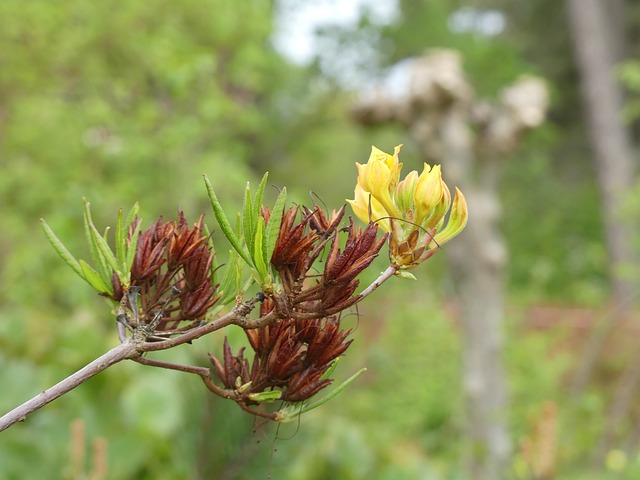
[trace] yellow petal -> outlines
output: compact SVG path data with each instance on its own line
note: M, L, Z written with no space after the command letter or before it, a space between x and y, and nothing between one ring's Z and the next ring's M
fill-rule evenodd
M354 194L354 200L346 200L351 206L356 216L365 223L369 223L371 221L375 222L385 231L390 231L389 214L375 197L365 190L357 183ZM379 220L383 218L385 220Z
M434 165L432 169L428 164L425 163L423 171L418 180L415 190L415 203L417 210L418 223L422 223L431 216L434 209L441 203L443 195L443 189L447 187L442 180L441 169L440 165Z
M398 162L397 155L393 156L386 153L374 146L372 146L372 150L369 159L368 163L376 162L374 161L382 162L387 166L390 170L394 164ZM395 148L398 149L398 147Z
M399 182L395 189L394 199L397 206L400 211L407 214L411 214L406 218L414 223L415 219L416 211L415 213L414 194L418 178L418 173L414 170L409 173L403 180Z
M468 211L465 198L461 191L456 186L455 195L448 224L445 229L438 233L435 237L436 242L441 245L449 241L461 232L466 225L468 218Z
M399 153L403 145L401 144L394 148L393 160L393 164L390 170L391 170L390 174L391 178L390 185L390 191L395 190L397 184L400 176L400 172L403 164L399 160Z
M391 194L391 181L390 170L381 162L374 162L370 167L368 182L362 185L364 189L370 192L376 200L380 202L386 211L396 216L400 215L393 201Z
M393 156L396 162L399 162L399 153L401 149L403 146L403 144L401 144L394 147L394 154Z

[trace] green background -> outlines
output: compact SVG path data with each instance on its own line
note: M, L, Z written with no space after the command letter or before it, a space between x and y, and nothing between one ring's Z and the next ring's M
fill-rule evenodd
M265 0L233 2L223 0L80 2L3 0L0 7L0 411L6 411L68 375L118 342L109 307L57 257L39 228L43 216L72 252L86 259L82 221L82 197L89 199L98 228L114 224L117 210L139 201L146 226L160 215L173 219L179 207L194 222L201 211L210 227L215 229L201 174L207 173L229 215L238 208L247 179L255 185L265 171L270 171L269 185L287 186L293 202L310 204L315 196L333 209L352 196L356 175L354 161L365 162L372 144L388 152L402 142L404 169L420 169L423 160L406 132L398 127L364 129L351 122L348 111L356 92L386 66L437 45L460 49L478 95L491 97L522 73L545 75L553 92L549 122L528 137L505 165L501 195L504 202L503 230L510 250L505 360L512 406L509 419L514 444L513 478L530 478L517 443L531 433L543 404L551 400L559 405L558 479L592 478L586 459L597 441L612 380L629 352L622 348L608 355L593 386L580 398L570 398L564 385L580 351L572 328L535 329L529 325L533 306L581 307L597 313L607 300L606 255L592 161L588 154L566 24L559 1L475 2L477 8L502 8L509 28L500 36L454 33L447 27L450 14L466 2L401 0L395 21L379 26L366 12L354 27L325 27L317 36L321 53L308 66L293 65L273 49L275 4ZM128 362L115 366L0 435L0 478L84 478L71 470L71 423L80 418L87 427L87 471L91 470L91 440L105 438L109 479L221 478L342 479L463 479L460 339L451 311L453 287L441 255L416 271L418 282L393 280L345 320L356 339L336 374L340 381L365 365L369 371L345 392L293 425L277 427L249 417L232 403L210 396L197 379ZM219 351L223 335L215 334L161 357L205 365L206 353ZM638 478L640 459L632 457L597 478ZM334 66L347 65L358 80L346 84ZM372 280L384 266L383 254L362 280ZM373 58L358 53L363 42L378 54ZM279 190L267 188L267 204L272 204ZM243 333L233 329L225 333L238 343ZM281 2L280 8L296 9L300 2Z

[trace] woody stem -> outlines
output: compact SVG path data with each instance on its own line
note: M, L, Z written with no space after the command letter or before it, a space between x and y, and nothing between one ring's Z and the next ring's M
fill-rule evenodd
M119 345L94 360L81 369L61 381L52 387L43 391L31 399L12 410L0 418L0 432L16 423L25 420L28 415L63 395L95 375L113 365L121 361L129 358L133 358L139 355L138 346L131 342L127 342Z
M386 270L381 273L377 279L373 281L370 285L357 296L357 301L359 302L365 298L391 277L397 272L397 267L393 265L389 265Z

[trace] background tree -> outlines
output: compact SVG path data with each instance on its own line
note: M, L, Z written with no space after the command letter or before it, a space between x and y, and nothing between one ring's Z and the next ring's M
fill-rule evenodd
M395 100L388 92L380 91L369 100L362 100L354 109L355 118L365 126L392 121L402 122L420 146L426 158L434 159L451 173L457 184L469 191L473 200L469 232L461 237L459 246L450 248L448 252L459 295L464 341L464 385L466 397L467 449L470 477L477 479L503 478L510 454L511 442L506 428L507 394L501 358L503 331L505 247L497 230L501 207L496 193L500 175L500 161L505 154L515 148L523 131L538 126L544 119L547 101L546 87L541 80L529 78L505 88L499 101L495 104L475 100L472 86L466 80L458 53L450 51L434 51L409 63L407 74L410 79L410 88Z
M576 52L577 63L580 70L584 103L597 168L603 206L608 248L611 265L613 303L623 310L635 291L634 284L625 277L625 266L633 263L634 258L630 228L621 218L622 206L634 183L634 173L631 142L628 130L622 119L623 97L622 87L615 77L614 70L621 47L612 32L620 28L607 22L603 4L597 1L577 2L569 0L567 4L571 30Z

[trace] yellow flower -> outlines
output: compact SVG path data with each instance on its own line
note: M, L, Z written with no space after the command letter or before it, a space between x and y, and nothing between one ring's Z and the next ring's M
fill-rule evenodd
M390 233L390 258L392 263L401 269L413 268L430 257L444 243L450 240L460 233L466 224L468 215L467 205L463 195L456 187L453 205L449 189L442 179L441 165L428 166L425 162L422 174L412 171L400 182L400 171L403 165L399 161L400 146L395 147L393 156L373 147L368 162L363 165L356 163L358 171L358 178L353 200L348 200L358 218L367 223L371 222L378 223L382 229ZM449 221L443 230L445 217L451 207Z
M424 168L422 173L419 177L414 193L417 211L416 216L420 218L426 219L438 204L442 201L444 192L447 187L442 180L440 165L434 165L432 169L428 164L424 163Z
M436 234L434 240L441 245L449 241L461 232L466 225L468 217L468 211L465 198L461 191L456 186L456 191L448 223L445 229Z
M391 195L397 184L400 171L402 165L398 160L398 154L401 146L397 146L393 156L385 153L373 146L368 162L364 165L356 163L358 171L358 182L363 190L368 193L379 202L386 211L388 215L396 216L400 213L395 206Z
M346 200L351 206L356 216L364 222L367 223L372 222L376 223L384 230L388 232L390 231L390 224L389 219L390 215L380 203L377 199L373 197L370 193L365 191L358 182L355 189L355 200Z
M414 194L419 178L417 171L411 171L405 178L405 179L399 182L396 188L395 198L398 209L402 212L406 212L411 217L407 220L415 221L416 209Z

